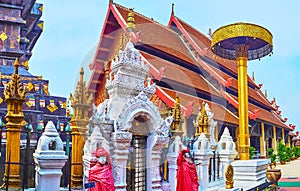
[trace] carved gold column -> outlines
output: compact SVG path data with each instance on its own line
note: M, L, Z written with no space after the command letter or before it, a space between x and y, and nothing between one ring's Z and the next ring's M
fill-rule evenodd
M8 83L7 87L4 91L5 101L7 104L7 113L5 117L7 122L6 125L7 132L6 147L6 163L14 163L12 164L6 164L5 167L4 182L1 188L4 189L8 186L9 190L17 190L21 189L20 184L20 164L19 166L20 160L20 135L22 126L26 124L24 120L24 115L22 109L22 105L25 100L26 91L23 87L18 72L19 63L17 58L14 64L15 70L13 75L12 73L12 80Z
M238 73L238 100L239 104L238 108L239 118L239 155L242 160L248 160L249 158L250 137L249 133L248 112L248 94L247 65L247 61L250 60L259 59L271 53L273 49L272 38L272 34L266 29L260 26L248 23L237 23L225 26L218 29L214 32L212 36L212 40L211 49L216 55L226 59L236 60Z
M71 158L72 163L71 174L71 187L74 189L82 189L82 180L83 174L82 163L83 147L85 142L85 138L87 129L86 125L88 124L89 120L88 116L88 112L91 107L92 101L92 96L87 94L86 88L86 84L83 78L84 72L82 67L80 73L80 80L78 81L74 96L70 94L71 107L73 108L74 114L70 122L72 124L71 128L72 140L72 160Z

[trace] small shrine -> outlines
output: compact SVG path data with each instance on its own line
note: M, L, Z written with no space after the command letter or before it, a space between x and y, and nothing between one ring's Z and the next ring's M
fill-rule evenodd
M160 160L162 150L169 141L169 131L173 120L173 116L169 116L165 120L162 118L158 109L149 99L151 95L155 92L155 84L150 81L149 74L149 65L142 60L139 51L134 48L132 42L128 42L124 51L121 51L111 63L111 70L106 85L109 99L107 99L96 108L94 108L94 115L92 116L89 124L90 132L96 131L99 126L100 130L97 137L98 141L92 140L91 136L85 145L83 160L86 163L93 163L94 151L96 148L103 147L107 142L110 156L112 157L113 172L116 190L161 190ZM84 173L88 171L89 165L85 165ZM100 137L98 136L103 136L102 142Z

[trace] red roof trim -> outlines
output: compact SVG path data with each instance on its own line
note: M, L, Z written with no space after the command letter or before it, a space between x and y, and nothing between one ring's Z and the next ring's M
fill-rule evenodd
M93 64L89 66L90 70L92 70L96 68L95 64L96 62L97 57L97 53L100 49L101 43L104 36L105 27L103 27L101 33L99 42L97 48L95 55L93 59L93 63L92 61ZM105 20L104 24L104 26L106 22L107 23L111 8L111 3L110 6L109 5ZM92 83L94 76L95 72L94 71L91 77L87 87L89 88L87 89L90 89L90 85L91 86L93 82Z
M141 52L141 60L145 62L149 65L149 71L152 76L156 79L160 81L163 77L164 76L165 68L163 67L162 66L159 70L154 67L142 54Z
M197 63L204 68L204 70L208 71L210 74L211 75L219 82L224 86L228 88L229 87L231 86L233 79L234 78L229 78L226 80L223 78L208 65L204 62L198 57L197 59Z
M173 108L175 103L175 100L171 97L163 90L160 87L156 86L156 90L155 94L165 103L170 107ZM185 107L181 105L180 104L181 110L181 112L186 114L187 119L190 115L191 115L193 111L193 107L192 107L194 103L193 102L189 102L187 105L187 107Z
M173 21L175 23L178 28L182 33L184 36L188 41L192 47L196 50L196 52L202 56L206 55L207 49L203 51L191 37L174 15L172 15L169 22L170 25ZM202 61L201 61L199 57L197 59L197 63L200 65L207 71L225 87L230 87L232 82L233 78L229 78L226 80L223 78L212 69L212 68Z
M197 52L199 54L203 56L207 53L206 52L200 49L198 45L196 43L190 36L187 32L183 27L181 24L173 14L170 19L170 20L169 24L172 20L175 23L178 28L186 38L188 41L193 47Z
M114 4L111 4L110 7L110 9L114 15L116 19L122 28L126 33L127 35L128 33L128 31L126 29L126 24L127 26L126 22L117 9Z
M238 109L239 105L238 101L237 101L221 88L220 89L220 94L223 95L226 100L236 108ZM249 111L248 110L248 114L249 118L255 120L258 116L259 111L260 113L260 109L254 109L254 111L253 112Z

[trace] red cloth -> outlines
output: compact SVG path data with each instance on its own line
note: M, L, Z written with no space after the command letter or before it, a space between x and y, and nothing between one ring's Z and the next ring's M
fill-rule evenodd
M188 150L190 149L186 149L180 151L177 161L178 166L177 175L177 186L176 191L198 191L198 186L199 188L197 177L196 167L195 167L194 163L190 163L184 158L184 154L190 151Z
M101 165L103 164L98 163L92 167L91 168L89 171L89 176L88 181L91 182L95 182L95 187L88 190L91 191L115 191L114 185L114 181L112 173L112 166L109 154L108 153L105 149L101 148L99 149L97 149L95 155L97 157L102 156L106 156L107 158L107 164Z

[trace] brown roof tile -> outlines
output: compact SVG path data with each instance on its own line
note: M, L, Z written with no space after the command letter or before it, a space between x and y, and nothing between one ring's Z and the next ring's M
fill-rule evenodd
M189 52L182 42L177 33L155 21L140 14L136 12L134 18L135 18L136 30L141 32L140 35L140 42L147 45L155 48L172 55L185 61L189 63L195 63L191 56ZM128 9L117 4L116 3L116 7L119 11L122 16L126 21L129 10Z
M165 74L161 81L166 81L166 79L181 83L181 84L189 86L192 88L196 88L196 89L204 91L217 96L222 97L217 90L200 75L192 71L180 66L165 60L149 54L144 52L142 52L142 54L155 68L160 69L160 67L164 67L166 70L165 69ZM196 95L196 91L195 90L194 95Z
M169 94L174 100L175 98L177 93L178 93L179 98L180 100L180 104L184 106L188 104L189 102L194 101L193 110L193 114L197 115L199 110L199 103L202 103L202 101L207 102L213 114L214 112L214 119L220 121L224 121L233 124L238 124L238 118L233 113L228 110L223 106L216 103L201 99L198 98L194 96L189 95L179 92L175 92L175 91L165 88L162 88L165 92Z

